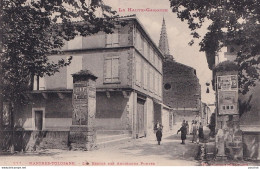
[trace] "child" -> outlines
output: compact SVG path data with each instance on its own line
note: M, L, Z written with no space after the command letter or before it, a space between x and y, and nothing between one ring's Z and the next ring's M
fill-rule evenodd
M162 126L158 127L158 129L156 133L157 141L158 141L158 145L160 145L161 140L162 136L162 127L160 127Z

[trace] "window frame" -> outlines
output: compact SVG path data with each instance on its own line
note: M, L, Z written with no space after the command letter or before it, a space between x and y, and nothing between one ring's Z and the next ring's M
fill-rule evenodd
M105 56L104 59L103 74L103 83L106 84L120 83L120 56L115 56L115 55L113 56ZM118 59L118 63L117 70L118 77L113 77L113 60L115 60ZM110 72L111 70L111 78L107 77L107 66L108 62L107 64L106 60L111 60L111 65L110 70L111 68ZM112 80L109 80L110 79Z

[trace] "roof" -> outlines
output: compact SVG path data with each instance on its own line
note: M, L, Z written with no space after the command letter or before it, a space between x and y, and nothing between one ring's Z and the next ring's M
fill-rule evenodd
M157 51L161 56L162 58L166 58L165 57L162 52L154 42L151 37L148 33L145 28L140 21L136 16L137 15L129 15L127 16L123 16L118 18L118 19L127 20L133 20L139 25L143 32L147 37L152 44L152 45Z

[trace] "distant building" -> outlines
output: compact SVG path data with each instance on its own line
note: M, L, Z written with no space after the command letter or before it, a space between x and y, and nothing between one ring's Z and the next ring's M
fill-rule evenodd
M159 42L159 48L165 56L163 64L163 102L174 110L173 118L173 122L179 127L183 120L189 121L190 125L192 120L200 121L200 114L202 110L201 101L201 87L199 83L199 80L196 75L196 70L193 68L175 61L172 55L170 55L166 27L165 20L163 19L162 27L161 30L161 34Z

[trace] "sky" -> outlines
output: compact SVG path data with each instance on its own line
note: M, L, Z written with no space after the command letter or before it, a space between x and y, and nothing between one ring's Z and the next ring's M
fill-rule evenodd
M199 52L199 46L198 44L200 40L196 40L194 44L191 46L187 45L193 37L189 34L192 32L188 29L188 24L178 19L175 13L171 12L169 0L107 0L103 0L106 4L111 6L113 10L116 10L119 15L123 16L136 14L141 23L150 36L154 42L158 45L159 41L162 24L163 17L165 18L167 34L169 43L170 53L175 59L178 62L195 68L201 85L201 93L203 102L209 104L213 104L215 101L215 95L210 85L210 93L206 93L206 82L211 83L212 75L212 71L208 67L205 54L204 52ZM136 12L128 11L128 8L137 9L144 9L148 8L153 9L166 9L169 11L163 12ZM207 29L203 28L198 32L202 35L206 34L206 30Z

